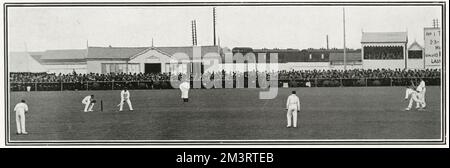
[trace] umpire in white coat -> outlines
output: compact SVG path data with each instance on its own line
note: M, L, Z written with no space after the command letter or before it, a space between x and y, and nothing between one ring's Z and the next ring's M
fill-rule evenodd
M184 102L188 102L188 93L190 88L190 84L189 81L186 81L182 82L179 86L180 92L181 90L181 97L183 101Z
M292 94L288 97L286 105L287 113L287 128L288 128L292 127L292 120L293 122L293 126L295 129L297 126L297 114L300 110L300 101L296 94L296 91L292 91Z

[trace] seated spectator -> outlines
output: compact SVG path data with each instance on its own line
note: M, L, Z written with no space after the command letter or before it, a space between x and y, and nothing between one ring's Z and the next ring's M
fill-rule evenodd
M393 70L383 69L370 69L366 70L362 69L355 69L351 70L305 70L297 71L293 70L289 71L282 70L277 72L261 72L257 71L247 72L233 72L219 71L210 73L211 79L218 79L213 76L221 77L224 80L235 80L242 77L246 79L253 76L260 77L265 75L266 79L270 79L270 76L278 76L278 80L287 80L332 79L350 79L373 78L440 78L441 72L437 69L413 70L403 70L397 69ZM203 75L197 74L186 74L156 73L157 74L149 73L144 74L142 73L117 73L100 74L96 73L80 74L73 73L67 74L41 73L10 73L10 82L19 83L57 83L61 82L68 83L83 83L89 81L147 81L151 82L158 81L169 81L174 76L185 76L193 80L200 80Z

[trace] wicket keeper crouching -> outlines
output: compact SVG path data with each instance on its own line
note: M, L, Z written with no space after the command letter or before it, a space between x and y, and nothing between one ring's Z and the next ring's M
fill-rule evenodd
M94 105L96 102L95 98L94 100L94 95L88 95L90 96L86 96L82 101L82 105L83 104L85 105L84 112L91 112L94 110L92 110Z

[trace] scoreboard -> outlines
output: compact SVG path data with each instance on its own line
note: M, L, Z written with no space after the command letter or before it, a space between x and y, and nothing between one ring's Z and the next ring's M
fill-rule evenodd
M424 62L425 68L441 68L442 62L442 33L441 29L438 27L434 27L432 28L424 28Z

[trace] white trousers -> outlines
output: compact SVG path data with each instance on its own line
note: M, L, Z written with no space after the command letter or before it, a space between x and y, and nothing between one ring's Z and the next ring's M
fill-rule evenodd
M297 107L293 106L292 106L288 108L287 115L287 125L288 127L292 126L292 120L293 122L293 126L296 127L297 127Z
M83 103L84 104L85 104L84 112L91 111L92 111L94 104L95 103L85 103L87 104Z
M130 110L133 110L132 105L130 99L127 99L126 101L128 105ZM120 105L120 111L124 110L123 109L124 100L122 100L122 103Z
M417 96L420 101L421 105L423 108L426 107L425 96L425 90L417 94Z
M26 133L25 122L25 113L23 112L16 112L16 121L17 129L17 133L21 134L22 133Z
M424 104L425 103L421 100L419 95L421 94L419 93L414 92L410 94L412 95L411 96L408 106L409 109L412 108L413 102L416 102L416 108L425 107Z
M413 92L415 92L413 89L407 88L405 92L405 99L409 99L408 98Z
M187 99L188 98L188 94L189 90L181 90L181 98L186 98Z

